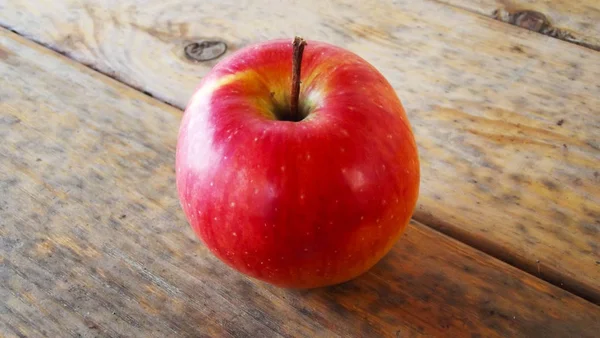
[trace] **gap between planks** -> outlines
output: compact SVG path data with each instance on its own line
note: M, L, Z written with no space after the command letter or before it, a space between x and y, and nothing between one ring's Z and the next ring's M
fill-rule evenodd
M419 216L413 215L413 219L438 233L445 235L469 246L478 251L495 258L532 276L564 290L589 302L595 305L600 305L600 295L595 295L593 291L589 289L584 285L573 278L554 270L544 271L543 276L540 272L539 260L536 264L531 264L525 259L510 253L492 241L487 241L481 238L475 238L467 232L462 232L458 229L453 229L447 226L444 221L436 218L432 215L426 216ZM122 81L115 75L104 72L90 64L84 63L70 57L67 53L56 49L34 38L21 33L12 28L0 24L0 29L5 29L44 48L52 51L61 57L74 63L78 64L122 85L133 89L147 96L160 103L173 108L182 113L185 108L168 102L157 97L148 92L129 83ZM462 8L458 8L462 11L473 13L473 12ZM488 17L478 13L474 13L483 17ZM457 8L459 7L450 5Z

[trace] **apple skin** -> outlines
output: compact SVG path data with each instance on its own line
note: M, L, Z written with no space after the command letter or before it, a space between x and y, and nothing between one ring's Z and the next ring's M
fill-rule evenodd
M215 256L241 273L281 287L294 288L314 288L348 281L367 271L391 249L409 222L417 201L420 177L419 157L413 133L401 102L387 80L369 63L347 50L322 42L308 40L302 62L300 107L306 118L298 122L278 120L277 115L289 107L292 49L291 40L272 40L241 49L216 65L202 81L189 102L180 126L176 157L176 175L179 198L188 221L196 233Z

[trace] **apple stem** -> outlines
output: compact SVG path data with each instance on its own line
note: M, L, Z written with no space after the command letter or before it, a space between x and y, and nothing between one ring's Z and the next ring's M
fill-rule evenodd
M304 48L307 43L303 38L296 36L293 41L292 74L292 84L291 93L290 112L292 121L299 121L302 119L299 115L299 102L300 86L301 64Z

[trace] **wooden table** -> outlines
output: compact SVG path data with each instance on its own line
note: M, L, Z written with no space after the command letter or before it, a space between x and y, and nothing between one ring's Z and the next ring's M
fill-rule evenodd
M238 337L410 337L414 336L475 337L598 337L600 330L600 57L600 4L596 1L515 1L508 7L500 0L383 1L295 1L284 4L262 0L245 3L213 1L158 1L64 0L42 4L34 0L0 1L0 85L0 337L120 336L159 337L233 336ZM227 42L228 54L250 43L297 34L339 45L360 54L384 73L402 98L414 128L422 160L422 190L412 224L390 254L364 276L335 287L304 291L279 289L237 274L212 256L191 231L179 206L174 185L174 152L181 111L198 82L218 60L196 63L185 57L184 46L207 38ZM550 21L542 34L518 27L533 25L515 12L525 8L544 12Z

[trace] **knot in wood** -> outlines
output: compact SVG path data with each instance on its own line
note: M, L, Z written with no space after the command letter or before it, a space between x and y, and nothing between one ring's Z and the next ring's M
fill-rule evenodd
M550 22L546 16L540 12L528 10L525 10L514 13L513 24L523 28L538 32L544 33L541 31L545 28L552 26Z
M223 41L213 40L203 40L203 41L191 43L185 46L184 50L186 58L192 61L196 62L200 62L212 60L217 58L221 56L225 53L227 49L227 45Z

